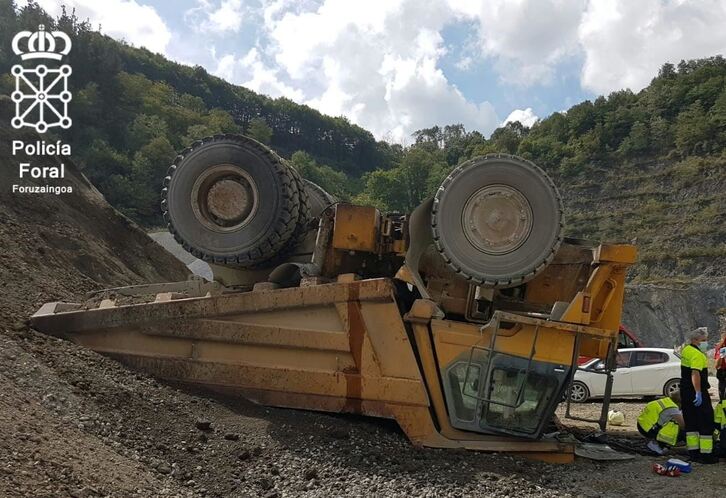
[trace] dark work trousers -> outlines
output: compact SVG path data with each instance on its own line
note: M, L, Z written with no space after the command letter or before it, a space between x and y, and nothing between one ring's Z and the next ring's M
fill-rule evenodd
M712 436L714 429L714 413L710 398L708 393L703 393L703 400L701 406L697 407L693 404L695 396L693 389L684 389L682 396L682 411L685 423L685 427L686 433L691 432L697 432L702 436Z

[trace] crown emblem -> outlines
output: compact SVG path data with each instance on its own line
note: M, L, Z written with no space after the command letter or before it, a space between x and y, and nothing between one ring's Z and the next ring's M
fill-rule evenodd
M12 48L14 53L20 56L22 60L37 59L45 58L46 59L61 60L63 56L69 54L71 47L71 41L67 34L60 31L54 31L50 32L46 31L44 25L38 25L38 32L22 31L16 34L12 41ZM21 50L20 45L22 40L27 40L25 47L28 50ZM63 41L63 49L57 51L58 40Z

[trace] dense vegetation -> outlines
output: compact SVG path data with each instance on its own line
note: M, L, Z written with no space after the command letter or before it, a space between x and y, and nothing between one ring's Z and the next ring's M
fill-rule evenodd
M329 164L351 176L359 176L366 171L390 165L400 148L375 140L372 134L340 117L330 117L284 98L272 99L209 75L202 67L189 67L174 63L144 49L134 48L93 31L88 23L69 12L54 20L33 2L19 8L10 0L0 0L0 93L8 94L14 90L14 80L8 72L17 59L10 49L12 37L20 30L37 30L39 24L72 34L73 49L65 61L73 67L71 82L74 95L70 110L75 125L60 135L73 146L74 158L113 205L145 225L159 224L158 193L162 176L176 153L196 139L219 132L247 133L268 144L284 156L290 157L296 150L304 150L319 163Z
M144 225L159 224L158 191L167 167L175 153L199 137L222 132L243 132L253 136L289 158L302 174L342 198L375 205L384 210L409 211L427 197L454 166L477 155L496 152L517 154L534 161L555 178L566 201L568 230L570 235L613 240L639 239L643 263L636 273L641 278L659 278L667 275L722 274L726 257L726 235L723 193L726 188L726 61L721 56L664 65L648 87L637 93L624 90L573 106L565 113L555 113L529 128L515 121L497 129L489 138L456 124L417 131L409 148L375 141L370 133L340 118L332 118L285 99L270 99L209 75L203 68L182 66L142 49L133 48L97 33L69 13L54 21L33 3L17 10L8 0L0 0L0 92L10 92L9 55L10 37L21 28L34 29L41 23L74 33L73 66L73 127L62 136L73 145L74 158L111 203Z

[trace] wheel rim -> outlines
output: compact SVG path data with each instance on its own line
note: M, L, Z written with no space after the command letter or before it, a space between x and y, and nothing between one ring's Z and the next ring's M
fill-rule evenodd
M666 394L667 396L671 396L674 392L678 391L680 388L679 382L670 382L666 387Z
M240 168L230 164L221 164L209 168L195 181L191 194L190 199L195 217L208 229L222 233L235 231L247 225L255 215L259 203L257 186L249 174Z
M468 199L462 212L461 222L463 231L469 242L483 252L489 254L498 255L510 253L519 247L527 240L532 228L533 218L531 206L523 194L516 189L506 185L491 185L483 188L476 192Z
M440 185L434 197L431 221L433 240L436 248L451 269L480 286L495 288L514 287L532 279L553 259L562 241L562 201L551 179L539 168L526 160L504 154L496 154L472 159L453 170Z
M577 402L582 401L586 398L585 387L579 384L573 384L571 387L570 396L571 400Z

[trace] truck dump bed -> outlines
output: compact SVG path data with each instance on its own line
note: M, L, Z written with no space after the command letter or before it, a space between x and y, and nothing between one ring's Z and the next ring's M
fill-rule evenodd
M178 292L185 286L172 283L168 293L160 285L107 291L103 299L96 298L85 304L47 303L31 319L33 328L65 338L164 379L247 398L265 405L394 418L414 445L520 453L552 461L570 461L573 457L573 444L541 437L571 377L578 351L586 341L607 347L615 342L617 331L498 311L487 325L444 319L434 302L422 298L407 304L403 282L386 278L354 280L351 275L342 275L337 282L280 289L267 289L223 294L213 287L187 285L194 291ZM482 389L481 379L491 379L487 390Z

